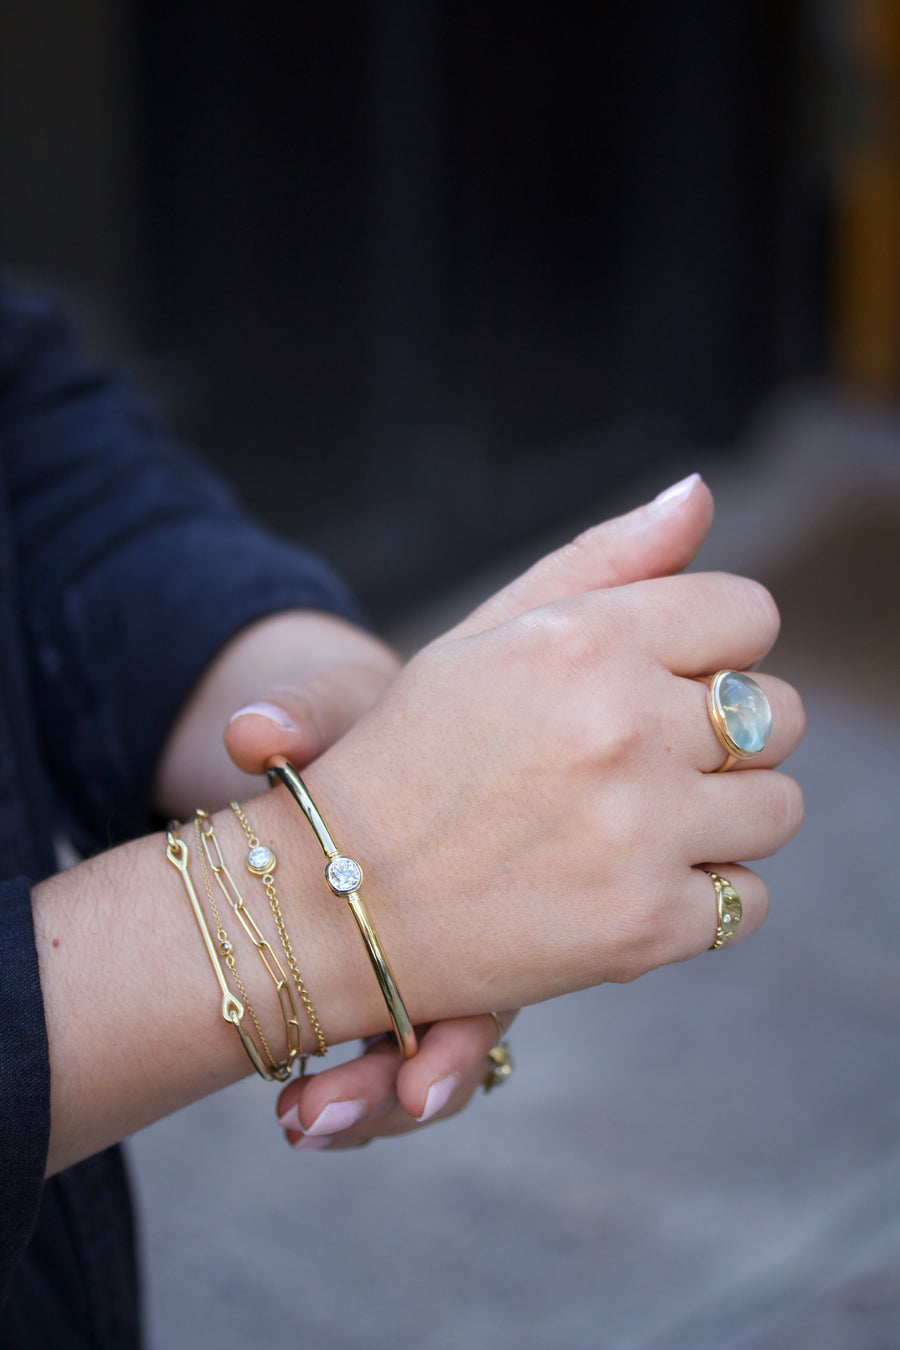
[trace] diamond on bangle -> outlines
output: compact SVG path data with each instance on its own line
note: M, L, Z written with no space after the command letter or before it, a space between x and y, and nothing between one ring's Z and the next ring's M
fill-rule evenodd
M335 894L346 895L358 890L362 882L362 869L356 861L346 856L340 855L329 861L326 870L326 879L329 886Z

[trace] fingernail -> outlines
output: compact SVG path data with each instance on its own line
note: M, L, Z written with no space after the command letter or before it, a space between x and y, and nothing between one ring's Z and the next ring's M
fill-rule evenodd
M289 1129L297 1131L302 1131L302 1126L300 1122L299 1107L295 1105L291 1107L277 1117L279 1125L283 1128Z
M350 1127L361 1119L365 1110L365 1103L360 1100L345 1100L331 1103L325 1106L313 1123L303 1132L308 1136L332 1135Z
M447 1103L457 1086L458 1082L456 1075L450 1075L432 1084L428 1091L423 1112L417 1119L421 1122L427 1121L440 1112Z
M696 472L664 490L654 500L647 504L649 509L656 514L663 515L669 514L676 510L690 494L699 479L700 475Z
M291 1147L295 1150L318 1150L326 1148L331 1144L332 1140L330 1136L310 1137L306 1135L302 1135L297 1139L291 1142Z
M229 723L233 722L239 718L250 715L260 716L274 723L281 729L291 731L296 730L296 726L285 711L277 705L267 702L260 702L244 706L230 717Z

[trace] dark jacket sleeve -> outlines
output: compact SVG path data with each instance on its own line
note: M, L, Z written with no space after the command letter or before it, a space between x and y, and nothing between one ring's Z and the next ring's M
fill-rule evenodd
M263 615L309 606L356 617L346 591L318 559L269 535L244 515L228 490L193 457L171 443L138 400L113 378L84 362L51 306L0 288L0 518L5 494L11 543L5 588L11 593L27 695L8 717L31 720L36 754L19 757L0 746L0 766L22 818L8 830L0 809L0 835L50 832L52 822L27 806L32 777L47 780L43 800L58 803L93 847L147 831L153 771L172 721L211 659L238 630ZM0 881L0 1289L27 1242L40 1199L49 1127L49 1066L27 880ZM32 883L47 867L27 865Z
M192 457L171 443L137 399L108 375L92 370L76 352L52 309L37 302L7 296L0 325L12 347L0 364L9 386L0 392L5 462L41 731L48 761L68 798L79 801L91 827L112 840L145 829L152 776L166 733L197 679L223 644L248 622L281 610L308 606L356 617L349 596L319 559L264 532L240 510L228 489Z
M0 882L0 1306L9 1272L30 1238L41 1196L49 1130L49 1064L37 959L33 938L29 882L22 878Z

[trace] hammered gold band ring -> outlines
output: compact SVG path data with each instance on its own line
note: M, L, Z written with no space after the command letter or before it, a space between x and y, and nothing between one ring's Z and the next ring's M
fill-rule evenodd
M714 872L706 872L715 888L717 905L717 925L715 938L708 950L718 950L733 937L742 918L742 903L738 892L725 878Z
M707 685L707 710L715 734L726 753L725 761L713 772L725 772L739 761L755 757L765 746L772 730L772 710L766 695L757 683L744 673L732 670L721 670L712 676L699 678Z
M488 1053L489 1069L482 1081L485 1092L489 1092L494 1088L503 1084L511 1076L514 1066L512 1055L508 1042L503 1039L504 1032L499 1016L495 1011L489 1014L497 1028L498 1040Z

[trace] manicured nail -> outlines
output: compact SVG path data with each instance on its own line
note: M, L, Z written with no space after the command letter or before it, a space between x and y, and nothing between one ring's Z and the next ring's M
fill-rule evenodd
M429 1120L444 1108L459 1083L456 1075L450 1075L432 1084L428 1091L423 1112L417 1119L421 1122Z
M700 477L699 473L694 473L666 489L648 504L648 509L658 515L666 515L676 510L690 494Z
M360 1100L345 1100L330 1103L326 1105L312 1124L303 1132L308 1136L332 1135L350 1127L361 1119L365 1111L365 1103Z
M330 1136L310 1137L302 1134L299 1138L291 1142L291 1148L298 1151L305 1150L320 1150L326 1148L331 1144L332 1140Z
M260 702L244 706L230 717L229 722L233 722L239 718L250 715L262 717L277 725L280 729L291 731L296 730L296 726L285 711L277 705L267 702Z
M302 1129L299 1113L299 1107L295 1105L289 1108L277 1117L278 1123L282 1128L289 1129L300 1132Z

